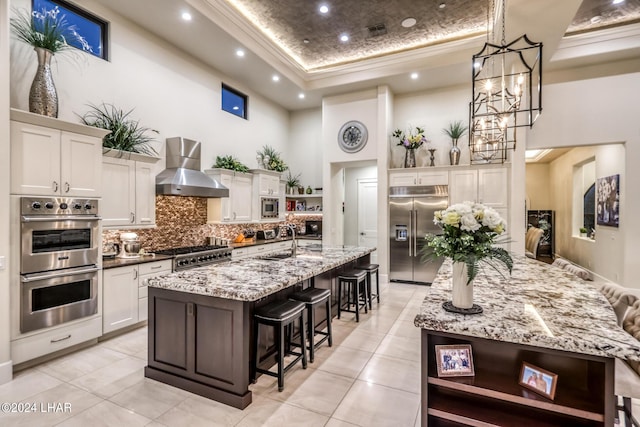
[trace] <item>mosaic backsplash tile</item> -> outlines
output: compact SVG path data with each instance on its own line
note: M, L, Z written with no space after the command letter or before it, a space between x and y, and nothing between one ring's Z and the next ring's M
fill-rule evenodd
M120 232L136 232L145 251L150 252L163 249L187 246L195 246L208 244L207 237L218 237L231 240L247 229L256 230L268 230L279 226L283 235L285 221L277 223L257 223L253 222L241 224L207 224L207 199L199 197L170 196L158 195L156 199L156 227L140 229L111 229L102 231L103 243L118 243ZM293 223L302 228L307 220L321 220L322 216L318 214L300 215L289 215L287 222Z

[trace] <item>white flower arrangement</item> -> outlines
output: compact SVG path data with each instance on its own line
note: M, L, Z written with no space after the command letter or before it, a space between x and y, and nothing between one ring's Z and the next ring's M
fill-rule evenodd
M455 262L463 262L467 264L468 278L468 284L474 279L478 272L478 263L482 261L498 269L491 261L496 260L504 264L511 273L513 265L512 258L506 250L494 246L497 237L503 234L506 230L506 222L494 209L480 204L469 202L462 202L434 214L434 223L443 229L443 235L427 235L426 256L449 257Z

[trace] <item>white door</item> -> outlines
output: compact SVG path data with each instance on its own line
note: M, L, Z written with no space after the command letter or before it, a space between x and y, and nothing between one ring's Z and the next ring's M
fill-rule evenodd
M378 207L377 200L377 180L358 180L358 245L365 247L376 247L378 234L377 225L377 211ZM371 262L376 264L377 258L377 251L371 254Z
M135 161L119 158L103 157L102 173L103 185L103 196L100 208L103 217L102 226L113 226L130 225L134 223L135 205Z
M61 194L65 196L96 197L102 197L102 141L98 138L66 132L62 132L61 137Z
M11 192L15 194L60 195L60 135L60 131L18 122L11 122Z
M148 163L136 161L135 166L135 223L142 225L151 225L155 224L155 176L154 165Z
M450 171L449 184L449 203L450 205L467 201L476 202L477 198L478 175L476 170L464 170L460 171Z
M508 205L508 178L507 169L503 167L503 168L480 169L478 172L478 202L494 208L506 208Z

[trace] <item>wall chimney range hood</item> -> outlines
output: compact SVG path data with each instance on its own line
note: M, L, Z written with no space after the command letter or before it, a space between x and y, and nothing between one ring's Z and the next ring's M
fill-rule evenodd
M201 146L200 142L180 137L173 137L166 140L166 169L156 176L156 195L163 195L191 196L200 197L217 198L229 196L229 189L201 171Z

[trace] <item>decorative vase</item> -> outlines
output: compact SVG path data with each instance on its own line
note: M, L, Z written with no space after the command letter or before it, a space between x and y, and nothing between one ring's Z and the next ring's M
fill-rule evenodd
M406 168L412 168L416 167L416 163L415 150L410 148L406 150L404 164L405 169Z
M453 262L452 277L452 303L454 307L465 309L469 309L473 307L473 281L467 284L468 278L467 265L463 262Z
M431 148L427 150L430 152L430 165L428 166L435 166L434 160L435 160L434 154L436 150L435 148Z
M458 139L452 139L452 147L449 154L450 160L450 164L453 165L458 165L460 160L461 151L459 147L457 146L458 142Z
M29 98L29 111L33 113L56 118L58 117L58 96L54 85L50 63L54 53L44 48L36 47L34 49L37 55L38 65L36 73L30 89Z

